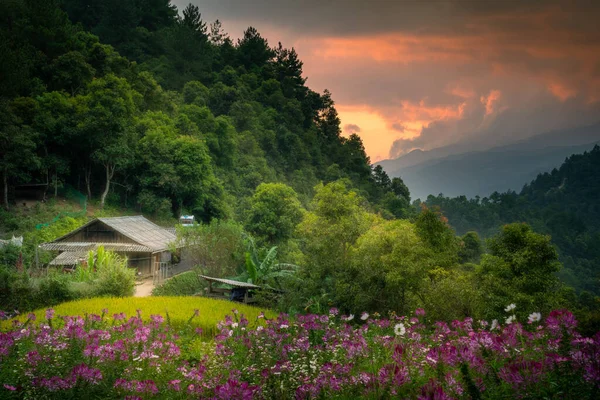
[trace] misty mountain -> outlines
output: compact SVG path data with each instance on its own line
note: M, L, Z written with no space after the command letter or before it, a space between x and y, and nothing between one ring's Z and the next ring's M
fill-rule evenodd
M540 173L549 171L558 166L570 155L591 150L596 143L600 143L600 123L594 125L568 130L552 131L510 144L481 151L464 152L457 154L452 154L456 149L456 145L427 151L415 150L395 160L385 160L379 163L386 171L390 177L401 177L410 190L412 199L420 198L424 199L430 194L437 195L442 193L446 196L455 196L464 195L468 197L487 196L495 191L502 192L509 190L520 191L524 184L529 182Z

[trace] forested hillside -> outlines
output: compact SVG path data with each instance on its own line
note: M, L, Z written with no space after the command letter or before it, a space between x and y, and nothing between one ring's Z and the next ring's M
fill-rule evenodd
M294 188L305 205L312 196L315 184L347 178L378 211L390 216L405 215L409 199L405 186L396 178L395 192L387 176L374 175L359 136L341 137L340 121L330 92L317 93L308 88L296 50L270 44L251 26L237 42L232 41L217 22L204 22L198 8L191 5L180 12L167 0L83 1L66 0L19 0L0 3L0 88L0 169L4 208L10 209L17 196L15 190L21 184L48 183L46 198L54 196L65 186L73 186L103 207L106 202L157 217L176 217L181 213L192 213L201 221L227 217L244 218L253 192L261 182L286 182Z
M473 201L430 197L425 207L410 207L410 191L400 178L390 178L380 165L372 167L358 135L343 137L331 92L317 93L309 88L297 53L280 45L272 46L252 27L234 43L217 23L203 22L199 9L191 4L180 13L166 0L79 1L71 0L16 0L0 3L0 168L3 208L0 212L0 233L23 235L23 248L3 250L0 273L0 298L14 309L25 310L99 294L128 295L133 284L126 278L129 291L100 289L81 285L85 268L72 276L44 269L55 255L41 253L37 245L59 237L106 211L114 214L141 213L153 220L173 222L181 213L194 214L200 224L180 232L178 240L196 256L197 274L231 278L277 289L279 295L262 299L267 306L294 314L308 310L323 313L332 305L349 314L361 312L407 314L422 306L433 321L463 318L511 320L564 307L574 308L585 330L599 326L598 297L575 292L558 279L557 273L575 287L597 294L598 248L598 147L586 155L573 157L558 171L539 177L519 195L511 192ZM73 188L84 194L93 212L64 216L60 192ZM24 185L41 184L47 204L27 208L35 215L27 220L20 207ZM202 293L196 276L187 294ZM440 206L461 237L449 227L446 217L430 206ZM487 237L496 234L485 246L470 229ZM559 245L566 269L562 269L553 242ZM507 316L505 309L510 303L519 307L513 316ZM528 221L533 227L523 224L500 225L514 221ZM552 239L537 232L553 234Z
M565 266L560 275L568 284L600 295L600 180L600 146L595 146L591 151L569 157L559 169L554 169L549 173L541 174L529 184L525 185L519 194L511 191L504 193L494 193L488 198L468 199L464 196L453 198L429 196L426 202L427 206L439 206L459 235L474 230L485 238L497 233L502 224L514 222L527 222L538 232L551 235L553 241L558 247L561 260Z

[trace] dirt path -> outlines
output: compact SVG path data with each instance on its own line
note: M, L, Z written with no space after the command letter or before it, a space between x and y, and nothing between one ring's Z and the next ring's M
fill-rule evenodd
M136 285L134 297L146 297L150 296L154 286L152 278L149 278Z

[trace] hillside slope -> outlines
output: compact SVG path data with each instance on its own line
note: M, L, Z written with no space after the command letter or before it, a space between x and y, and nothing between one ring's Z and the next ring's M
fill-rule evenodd
M519 195L515 192L495 193L488 197L468 200L465 196L450 198L442 196L429 196L425 204L432 206L439 206L459 235L472 230L487 238L498 231L499 225L514 222L526 222L532 225L536 231L551 235L553 242L558 246L561 260L566 268L561 275L565 281L577 288L600 294L600 146L596 145L591 151L571 156L557 169L538 175L535 180L524 186Z

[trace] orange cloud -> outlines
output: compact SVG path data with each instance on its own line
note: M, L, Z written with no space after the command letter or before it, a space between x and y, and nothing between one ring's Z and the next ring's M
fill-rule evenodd
M568 87L563 84L559 83L552 83L548 85L548 90L555 96L563 102L573 97L577 94L576 90Z
M577 19L566 10L557 7L529 8L526 13L473 13L457 24L454 31L432 29L375 31L352 36L305 36L294 43L304 60L309 85L317 84L317 90L332 89L343 124L358 124L368 153L374 161L385 156L392 143L397 140L412 140L427 132L423 139L413 143L425 143L425 147L445 145L476 136L478 132L492 130L527 135L563 126L595 122L594 110L600 103L600 31L594 33L572 24ZM488 131L494 141L501 137Z

